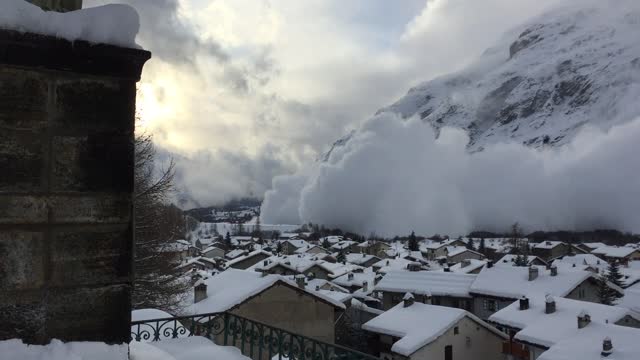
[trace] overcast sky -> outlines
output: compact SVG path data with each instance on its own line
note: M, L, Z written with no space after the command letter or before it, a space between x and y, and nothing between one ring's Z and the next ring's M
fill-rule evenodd
M141 17L140 45L153 52L153 59L145 66L138 101L141 117L141 129L152 133L158 146L174 154L178 160L180 185L190 191L198 205L211 205L234 197L250 195L260 196L270 187L273 176L293 172L315 160L335 140L405 93L412 86L437 75L458 69L479 55L505 31L553 5L567 0L262 0L85 0L85 8L107 3L128 3L137 9Z

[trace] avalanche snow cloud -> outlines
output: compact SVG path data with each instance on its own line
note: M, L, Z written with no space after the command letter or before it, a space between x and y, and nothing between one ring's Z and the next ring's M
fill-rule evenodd
M423 234L463 234L473 230L505 231L516 221L529 230L582 230L606 228L640 232L640 162L636 156L640 131L640 2L634 0L602 1L585 0L550 12L509 32L474 63L462 71L431 80L412 88L408 94L335 144L322 160L295 175L276 178L270 191L266 192L262 210L263 222L290 223L311 222L365 233L374 232L388 236L406 234L413 230Z
M612 228L640 232L640 162L637 157L637 141L640 137L640 119L614 127L607 131L586 127L568 144L560 148L535 149L515 143L490 144L483 152L467 152L468 136L463 130L444 127L437 138L432 127L417 118L402 121L396 114L383 113L366 122L343 147L332 153L328 160L301 174L276 178L271 191L267 192L262 211L263 221L272 223L309 221L365 233L374 232L387 236L407 233L412 230L424 234L440 233L459 234L475 229L504 231L516 220L527 229L577 229Z

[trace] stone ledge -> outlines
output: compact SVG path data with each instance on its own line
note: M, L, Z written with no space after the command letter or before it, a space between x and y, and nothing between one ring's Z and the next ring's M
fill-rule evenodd
M51 70L67 71L92 75L125 78L139 81L143 66L151 57L151 53L145 50L126 48L102 44L94 44L84 41L70 41L50 36L19 32L10 30L0 30L0 64L12 65L23 67L39 67Z

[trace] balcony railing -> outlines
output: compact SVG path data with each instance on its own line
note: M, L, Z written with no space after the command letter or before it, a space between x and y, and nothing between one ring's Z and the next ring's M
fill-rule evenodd
M337 345L324 342L294 333L253 320L229 313L211 313L185 316L131 322L131 341L159 341L167 339L195 336L204 336L219 345L237 347L246 356L255 360L273 359L290 360L378 360L376 357Z

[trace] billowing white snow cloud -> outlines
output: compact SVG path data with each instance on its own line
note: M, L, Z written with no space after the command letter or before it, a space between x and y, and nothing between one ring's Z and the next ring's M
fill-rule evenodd
M273 190L267 192L262 215L265 222L276 223L297 221L318 223L365 233L375 232L387 236L405 234L413 230L421 234L463 234L475 229L504 231L516 221L529 230L586 229L613 228L636 232L640 230L640 162L637 158L637 140L640 136L640 119L611 129L607 132L587 127L568 145L562 148L537 150L518 144L494 144L480 152L471 154L466 151L468 136L460 129L444 128L437 139L431 127L418 119L403 121L393 114L384 113L365 123L339 152L333 152L328 162L320 163L311 171L291 177L275 178Z

